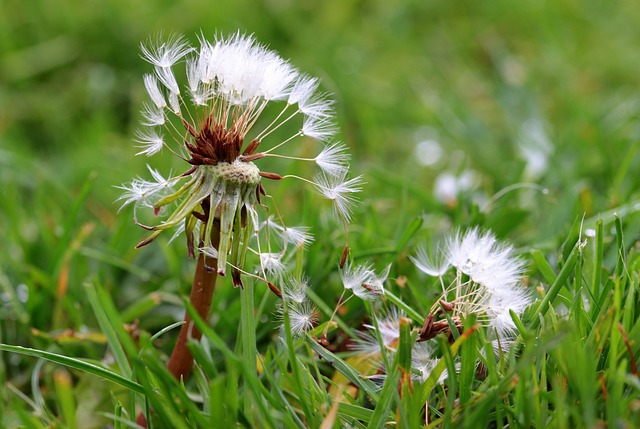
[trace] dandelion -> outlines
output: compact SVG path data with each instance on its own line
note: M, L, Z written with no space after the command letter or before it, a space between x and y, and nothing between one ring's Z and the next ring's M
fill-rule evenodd
M420 270L431 276L437 276L443 281L443 276L451 267L455 268L455 279L446 288L443 283L443 295L440 301L433 306L422 330L421 335L422 340L431 338L438 333L449 330L446 320L435 321L435 316L442 311L448 311L457 325L462 326L462 319L473 314L482 325L492 328L498 338L505 341L515 333L516 327L510 315L510 311L514 311L517 315L521 315L532 300L531 296L521 283L524 270L524 262L513 255L513 248L498 241L492 233L474 228L464 233L458 232L449 237L444 250L437 256L440 260L436 263L427 257L426 251L421 250L412 260Z
M160 192L161 185L136 180L125 186L124 204L152 207L156 215L165 207L171 213L157 225L142 226L152 233L136 247L151 244L165 229L185 230L188 254L193 256L201 252L216 260L214 269L218 275L225 275L230 265L235 284L239 284L249 246L255 245L261 264L262 275L281 274L283 268L279 251L271 251L268 230L261 238L259 212L269 198L262 180L298 179L313 186L332 202L346 228L362 178L347 179L349 157L345 145L335 143L324 147L324 142L333 137L336 130L333 118L333 102L327 95L318 91L320 81L301 73L289 63L248 36L238 33L229 37L217 37L211 42L199 37L199 47L194 48L180 35L142 45L142 56L155 70L142 78L150 100L144 104L142 113L144 130L137 132L138 155L153 156L165 148L186 163L185 172L166 181L180 186L172 193ZM258 165L262 158L275 157L313 162L324 172L312 179L261 170ZM284 249L290 244L301 248L313 240L305 228L286 227L276 207L279 223L271 222L274 234L282 239ZM318 156L304 159L290 154L300 142L323 146ZM185 66L186 88L182 91L173 69Z
M193 48L183 36L160 37L142 46L142 58L151 64L153 70L142 77L149 100L143 104L141 130L135 135L139 155L153 156L167 151L184 162L184 171L166 179L149 167L154 182L139 178L121 187L123 206L133 204L135 222L151 233L136 246L142 247L154 241L164 231L173 230L173 238L184 233L188 256L198 257L190 301L202 318L208 315L217 276L225 276L230 269L233 285L243 287L242 276L249 276L262 280L279 298L284 295L267 277L282 279L286 270L285 253L289 246L303 247L313 240L304 227L287 227L274 199L267 192L264 181L299 181L317 189L332 202L346 231L352 208L361 178L348 179L348 157L344 146L336 144L327 145L337 132L333 117L333 102L328 95L319 91L319 81L301 73L287 61L249 36L238 33L227 37L217 36L211 41L198 37L198 46ZM199 339L201 335L187 314L168 364L169 371L179 380L189 375L194 359L186 346L188 339ZM268 157L307 162L332 179L309 179L295 175L265 171L260 164ZM297 335L306 332L316 321L313 305L284 297L290 304L292 328ZM139 208L151 208L155 216L162 215L162 220L155 225L142 225L135 214ZM252 254L259 260L258 273L245 269ZM297 154L310 151L300 145L313 146L317 157L303 158ZM275 214L275 221L261 226L271 213Z

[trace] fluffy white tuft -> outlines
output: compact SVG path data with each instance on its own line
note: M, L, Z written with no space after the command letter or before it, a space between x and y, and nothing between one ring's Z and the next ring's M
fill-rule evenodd
M336 211L346 222L350 221L352 208L357 201L355 194L361 191L361 187L364 183L361 175L346 181L346 173L337 176L322 174L316 176L315 181L317 190L326 198L332 201Z
M350 157L348 152L346 146L341 143L335 143L325 147L315 159L316 164L326 173L335 176L340 176L346 173L349 168L349 161Z

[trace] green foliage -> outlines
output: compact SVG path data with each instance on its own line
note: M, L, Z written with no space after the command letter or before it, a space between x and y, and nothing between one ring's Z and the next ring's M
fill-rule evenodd
M640 7L633 2L476 2L416 1L234 2L134 2L118 0L61 5L56 2L8 0L0 3L0 377L3 385L0 413L0 427L63 428L133 427L138 412L146 413L152 427L392 427L639 427L640 294L638 137L637 50ZM277 183L267 185L293 224L313 225L316 241L293 261L297 277L308 275L312 299L319 309L321 325L302 339L291 334L285 305L282 330L274 313L279 300L259 281L239 291L225 279L217 285L209 321L200 320L185 299L193 270L182 243L168 243L165 237L141 251L133 248L146 234L132 222L130 208L118 211L116 186L144 172L145 159L136 156L132 141L143 97L142 73L147 70L137 51L139 43L161 30L182 32L194 41L198 33L238 31L250 32L304 70L322 77L323 87L337 96L342 138L353 152L352 170L368 181L350 228L351 258L357 262L373 261L378 271L392 263L388 292L380 304L366 305L353 298L329 322L342 289L337 268L344 238L312 194ZM432 243L452 229L476 225L492 228L498 236L514 243L528 264L528 286L538 299L517 323L519 337L512 347L495 352L489 332L467 319L464 332L452 343L442 336L432 341L440 359L426 379L411 378L411 347L440 286L417 272L408 258L422 242ZM363 323L377 324L391 307L402 309L404 316L397 352L383 352L385 379L378 363L364 364L348 346L357 340ZM179 383L164 369L186 306L205 337L190 346L198 365L187 383ZM433 189L444 173L459 176L472 171L475 185L443 200ZM163 171L178 167L162 155L153 161ZM329 348L316 341L326 329Z

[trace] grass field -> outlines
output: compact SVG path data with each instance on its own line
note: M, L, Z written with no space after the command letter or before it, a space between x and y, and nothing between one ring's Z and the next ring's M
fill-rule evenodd
M296 2L288 0L248 1L65 2L0 0L0 329L1 427L60 428L134 427L137 413L146 411L153 428L226 427L559 427L640 427L640 383L637 366L640 353L639 255L640 221L640 110L639 83L640 5L633 2L570 1L464 2L398 0ZM204 338L190 345L197 362L193 375L182 386L164 369L180 328L196 261L187 257L182 238L169 243L170 233L141 249L134 248L148 233L134 223L132 207L120 208L121 184L148 174L146 163L164 173L185 171L184 163L164 152L151 158L136 155L134 140L146 94L142 76L152 69L140 56L140 43L157 34L181 33L196 44L198 37L239 32L253 35L304 72L321 79L321 88L333 95L340 138L351 152L351 176L363 175L364 184L349 227L350 263L369 263L377 274L390 265L384 296L372 301L351 298L332 315L344 289L338 264L346 241L341 224L333 219L331 205L307 187L285 181L264 184L291 225L309 225L316 241L287 260L291 276L308 279L310 298L317 310L317 327L296 337L291 331L291 316L264 283L246 278L244 290L232 286L230 278L219 278L209 319L198 323ZM478 226L513 246L524 265L524 285L535 300L524 313L512 315L516 330L512 345L493 352L492 329L473 317L464 318L459 331L445 310L439 313L450 334L419 342L429 345L434 364L422 378L415 366L415 345L426 316L437 307L441 282L422 273L411 260L423 245L432 250L450 234ZM290 174L311 176L312 168L267 158L266 169L286 168ZM378 346L374 360L353 347L370 330ZM383 325L393 318L393 345L386 342ZM327 332L324 347L316 340Z

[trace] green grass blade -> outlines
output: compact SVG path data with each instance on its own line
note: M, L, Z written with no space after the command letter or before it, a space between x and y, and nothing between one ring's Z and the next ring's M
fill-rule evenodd
M121 372L125 377L130 379L132 375L132 369L114 328L113 322L117 323L119 317L112 308L106 308L107 301L99 299L98 294L96 290L97 286L95 281L85 283L85 290L86 294L95 316L102 331L105 335L112 352L115 360Z
M113 382L138 393L144 394L145 390L141 385L104 368L91 363L86 362L82 360L40 350L18 346L14 346L5 344L0 344L0 350L44 359L75 369L92 374Z

